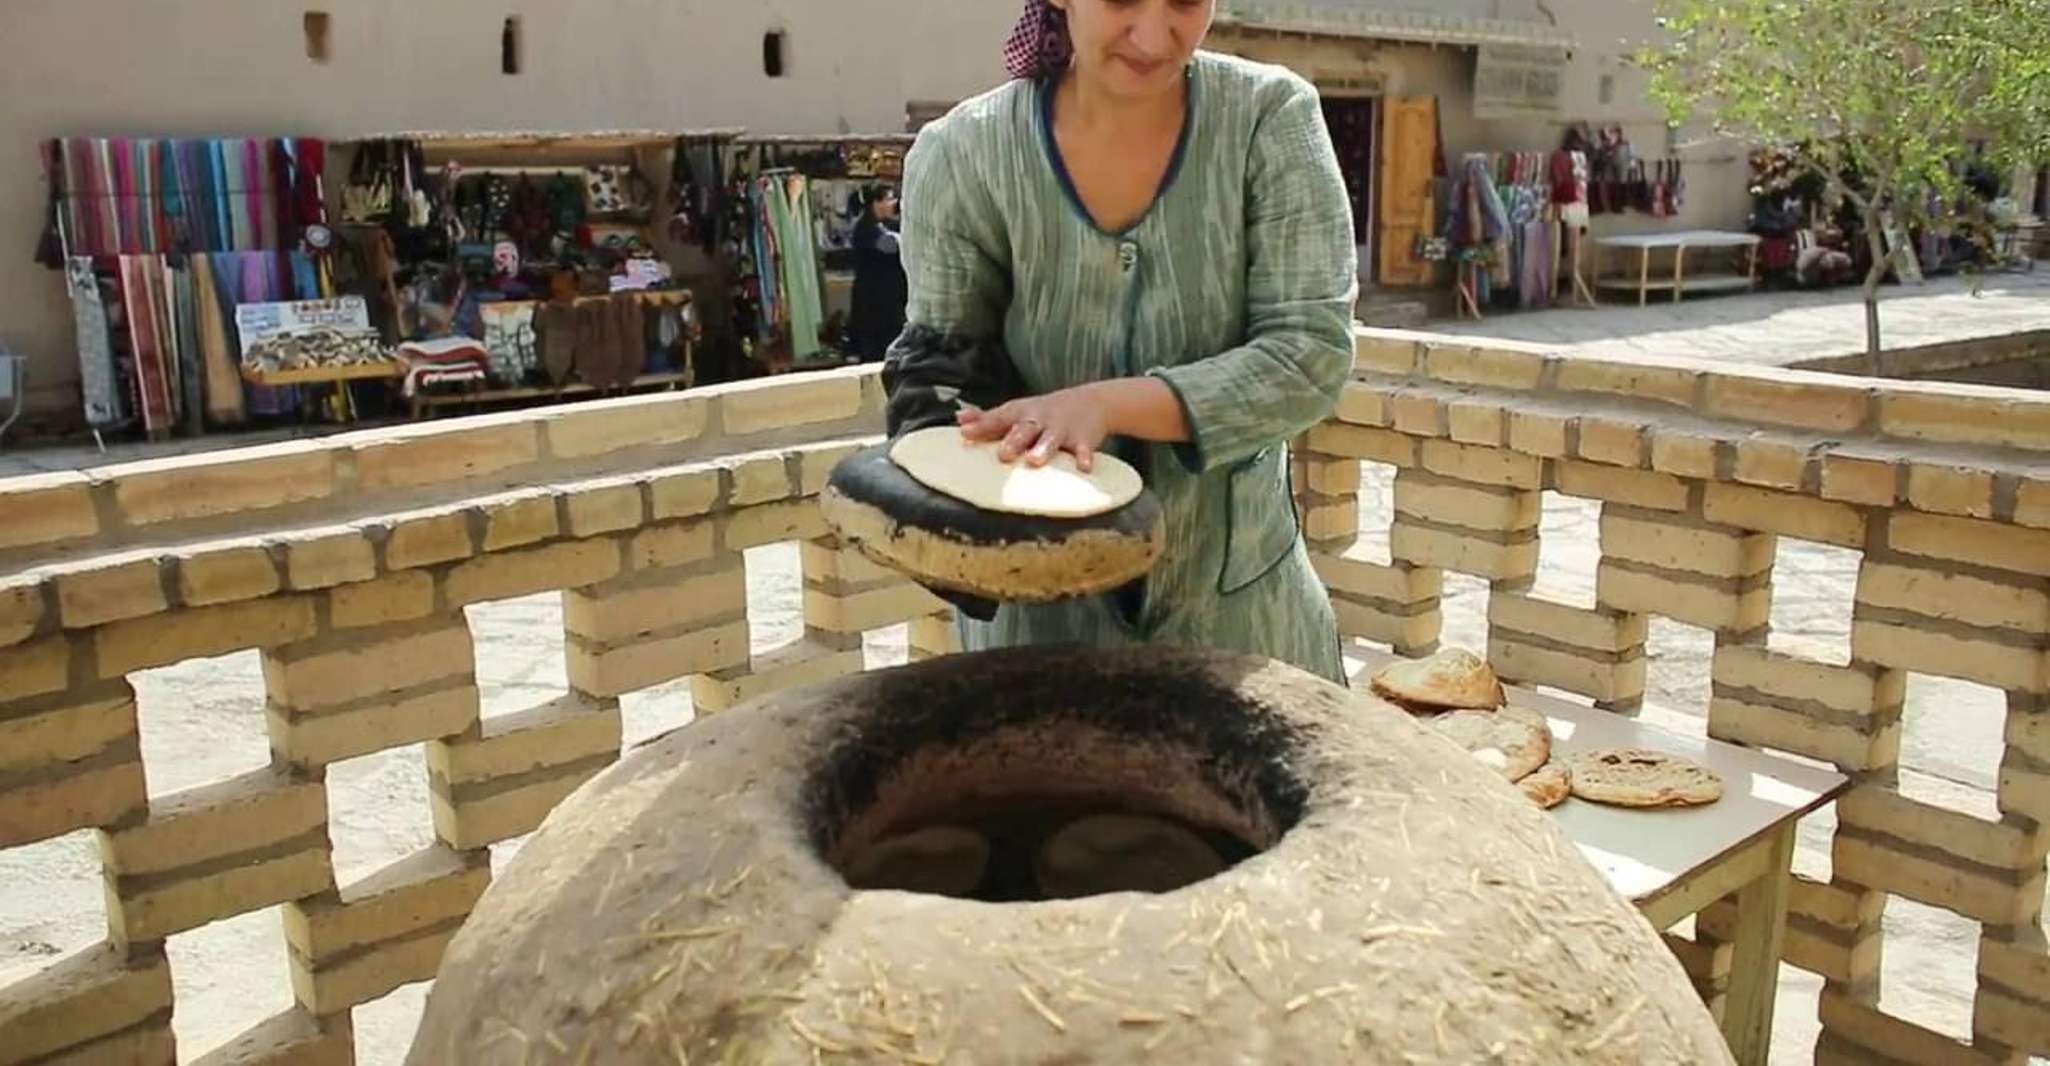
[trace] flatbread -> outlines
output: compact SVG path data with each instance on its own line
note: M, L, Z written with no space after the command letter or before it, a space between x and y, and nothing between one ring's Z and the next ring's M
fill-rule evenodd
M843 873L850 886L860 889L909 891L960 897L968 895L981 883L992 849L985 835L964 827L943 825L930 827L882 840L852 858Z
M1228 866L1217 850L1188 828L1164 819L1137 815L1107 814L1077 818L1049 837L1036 856L1035 871L1043 895L1050 899L1072 899L1115 892L1169 892L1221 873Z
M1414 707L1468 709L1488 709L1502 706L1507 698L1503 686L1491 667L1479 656L1460 648L1447 648L1425 659L1403 661L1391 664L1375 674L1370 683L1372 690L1383 697Z
M1676 807L1712 804L1721 798L1723 786L1720 776L1706 766L1666 753L1641 749L1610 749L1581 752L1569 760L1572 794L1594 802L1625 807Z
M1480 761L1513 782L1519 781L1545 764L1550 757L1551 741L1549 723L1541 714L1522 707L1506 706L1496 710L1464 709L1417 717L1421 724L1458 744Z
M937 426L908 433L891 444L890 460L925 487L985 510L1018 515L1060 518L1085 518L1112 512L1132 503L1145 489L1137 470L1114 456L1098 453L1091 471L1080 472L1072 455L1062 451L1044 466L1035 467L1021 460L1006 464L999 457L1000 442L974 443L965 440L957 427Z
M1516 783L1524 794L1541 808L1548 810L1561 804L1572 794L1571 773L1563 763L1552 761Z

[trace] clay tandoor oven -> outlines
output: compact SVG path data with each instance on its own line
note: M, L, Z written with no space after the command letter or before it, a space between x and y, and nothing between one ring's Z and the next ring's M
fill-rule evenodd
M411 1063L1254 1063L1728 1063L1715 1023L1653 931L1513 786L1387 704L1271 662L1179 652L1039 648L950 657L783 692L643 745L564 803L513 860L451 945L411 1053ZM1112 829L1062 860L1050 839L1080 822ZM1151 844L1131 835L1131 825L1160 827ZM1123 878L1147 891L1103 891Z

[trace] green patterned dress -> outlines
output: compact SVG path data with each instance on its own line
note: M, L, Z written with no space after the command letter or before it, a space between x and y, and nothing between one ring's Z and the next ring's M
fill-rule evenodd
M954 395L982 405L1122 376L1151 375L1168 383L1183 405L1193 440L1171 446L1115 439L1105 446L1136 466L1165 506L1167 550L1148 580L1112 594L1050 605L1004 604L988 622L963 617L962 638L968 650L1041 643L1194 645L1267 656L1343 681L1334 611L1305 551L1289 486L1286 442L1331 414L1352 365L1351 325L1357 286L1353 218L1315 89L1283 68L1200 52L1188 71L1188 117L1165 182L1146 215L1122 233L1101 230L1080 206L1051 134L1051 84L1015 81L961 105L922 132L905 163L902 251L910 288L906 330L885 360L892 433L952 420Z

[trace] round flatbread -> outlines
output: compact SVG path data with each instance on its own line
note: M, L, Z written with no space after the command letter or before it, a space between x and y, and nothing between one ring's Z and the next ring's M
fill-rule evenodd
M1714 803L1721 798L1723 786L1720 776L1706 766L1666 753L1641 749L1612 749L1581 752L1568 761L1573 795L1607 805L1642 808L1693 806Z
M1545 764L1550 757L1551 743L1549 724L1541 714L1522 707L1505 706L1497 710L1464 709L1417 717L1421 724L1458 744L1480 761L1513 782L1519 781Z
M1564 764L1552 760L1516 784L1524 794L1542 809L1550 809L1564 802L1572 792L1570 772Z
M933 826L879 841L849 861L843 876L853 888L869 890L894 890L965 897L981 883L992 849L985 835L962 826Z
M891 445L890 458L916 481L935 491L990 511L1019 515L1060 518L1084 518L1109 513L1134 502L1145 488L1136 470L1114 456L1098 453L1091 471L1079 471L1072 456L1062 451L1044 466L1034 467L1022 461L1007 464L999 458L999 442L970 443L956 427L938 426L907 433Z
M1043 895L1049 899L1071 899L1116 892L1169 892L1213 876L1227 868L1219 852L1190 829L1165 819L1135 815L1111 814L1077 818L1049 837L1036 856L1035 871Z
M1425 659L1396 662L1377 672L1369 683L1372 690L1383 697L1411 707L1469 709L1488 709L1502 706L1507 698L1503 686L1492 668L1479 656L1461 648L1447 648Z

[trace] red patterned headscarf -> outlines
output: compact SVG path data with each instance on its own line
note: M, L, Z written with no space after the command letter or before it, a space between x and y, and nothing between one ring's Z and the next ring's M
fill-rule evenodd
M1026 0L1025 9L1004 46L1004 57L1007 74L1014 79L1036 79L1064 71L1072 58L1073 48L1067 25L1066 13L1047 0Z

